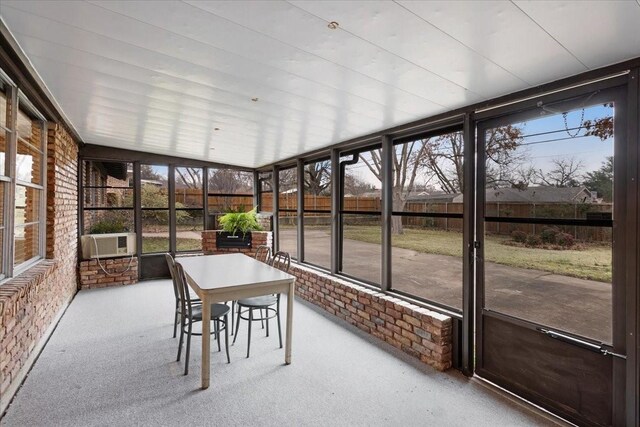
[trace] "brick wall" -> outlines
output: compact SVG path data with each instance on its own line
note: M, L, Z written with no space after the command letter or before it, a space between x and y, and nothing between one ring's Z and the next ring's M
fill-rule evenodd
M290 273L296 276L296 295L315 304L332 314L354 325L365 332L390 344L417 359L441 371L449 369L452 365L452 319L448 316L426 309L382 293L297 264L291 264Z
M79 272L80 284L80 289L87 289L108 287L126 285L137 283L138 279L138 258L134 256L132 260L129 256L125 258L105 259L100 260L105 273L96 260L85 260L80 262Z
M257 231L252 232L252 248L224 248L218 249L216 246L216 230L208 230L202 232L202 249L205 255L231 253L243 253L253 257L258 246L265 245L273 249L273 237L271 231Z
M18 276L0 285L0 414L5 408L27 370L46 332L60 313L66 306L77 290L77 182L78 150L77 145L63 128L55 124L48 124L47 157L47 236L46 259Z

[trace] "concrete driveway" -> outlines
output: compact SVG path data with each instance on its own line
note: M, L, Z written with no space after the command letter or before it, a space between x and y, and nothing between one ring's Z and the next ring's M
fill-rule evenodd
M560 329L607 343L611 343L612 327L611 315L612 305L611 284L559 275L537 270L517 268L488 262L485 266L486 289L485 294L486 308L553 328ZM419 253L415 251L394 247L392 254L393 288L414 295L461 309L462 299L462 258L443 255ZM352 276L380 283L381 245L345 239L343 272ZM327 268L330 263L330 241L328 233L323 230L306 229L305 238L305 260ZM282 229L280 237L283 247L295 247L295 230Z

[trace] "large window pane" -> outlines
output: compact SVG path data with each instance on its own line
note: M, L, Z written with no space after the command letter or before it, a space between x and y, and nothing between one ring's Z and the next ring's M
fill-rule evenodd
M175 170L175 195L176 209L185 208L201 208L203 205L203 168L177 167Z
M297 251L297 235L298 237L297 228L297 214L294 212L280 212L279 217L279 250L290 253L291 257L296 259L298 258Z
M249 172L230 169L209 169L208 176L208 200L209 214L215 216L232 211L250 211L253 207L253 173Z
M461 231L447 231L437 225L434 218L403 218L398 217L397 221L411 221L411 224L404 224L402 234L392 234L392 289L405 292L415 296L461 310L462 300L462 267L463 236Z
M177 229L176 236L176 251L198 251L202 249L202 240L201 238L204 227L203 220L203 210L176 210L176 225Z
M279 171L279 209L289 209L296 210L298 205L297 188L297 168L290 168Z
M15 225L17 226L38 221L40 214L40 198L43 191L35 188L18 185L16 187L16 198L15 221Z
M35 257L39 256L40 251L39 224L32 224L24 226L17 226L15 229L15 234L14 239L15 245L14 266L17 266Z
M381 223L379 215L367 215L347 214L343 216L343 241L342 272L348 275L379 285L381 276Z
M304 261L322 267L329 269L331 265L330 261L331 253L331 219L330 214L319 213L317 214L304 214Z
M329 159L305 164L304 169L304 181L303 185L304 191L304 261L329 269L331 265L331 192L331 169Z
M17 180L36 184L42 184L42 177L41 175L43 163L43 153L32 146L21 141L18 141L17 147L16 170L16 176Z
M145 165L141 165L141 200L142 208L168 208L169 204L168 185L168 166Z
M149 253L168 252L170 248L169 231L169 210L144 210L142 213L142 253Z
M84 209L84 227L83 234L97 234L112 233L135 232L134 213L133 209L117 210L102 210Z
M0 176L5 175L5 161L8 137L9 135L9 128L7 124L7 115L8 107L7 92L7 87L0 80Z

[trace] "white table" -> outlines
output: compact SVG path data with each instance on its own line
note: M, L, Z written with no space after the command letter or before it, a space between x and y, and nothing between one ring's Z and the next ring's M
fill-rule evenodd
M205 320L210 318L210 305L214 303L237 300L243 298L279 293L287 295L287 310L285 344L285 364L291 364L292 315L295 285L295 277L282 271L242 254L217 255L183 257L177 258L176 262L181 264L186 274L188 283L192 287L203 303L202 310L203 321L202 326L202 355L201 386L204 390L209 387L210 377L210 322Z

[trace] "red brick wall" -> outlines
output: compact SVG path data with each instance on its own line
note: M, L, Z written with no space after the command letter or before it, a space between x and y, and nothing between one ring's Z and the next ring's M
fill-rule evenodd
M103 259L100 262L108 274L104 272L96 260L85 260L80 262L80 267L79 271L80 279L80 288L84 289L99 288L126 285L137 283L138 279L138 258L134 256L132 260L129 256L125 258Z
M258 246L266 245L273 249L273 239L272 232L268 231L257 231L252 232L252 248L226 248L218 249L216 246L216 230L208 230L202 232L202 249L205 255L231 253L243 253L253 257Z
M315 304L332 314L354 325L362 330L416 358L440 371L444 371L452 366L452 319L445 315L428 310L399 299L303 266L292 263L290 273L296 276L296 295Z
M59 313L69 302L77 290L77 184L78 146L63 128L55 124L48 124L47 160L47 242L46 253L47 259L0 286L0 411L4 409L22 376L29 368L26 363Z

